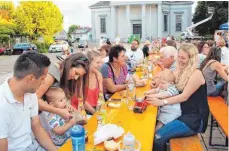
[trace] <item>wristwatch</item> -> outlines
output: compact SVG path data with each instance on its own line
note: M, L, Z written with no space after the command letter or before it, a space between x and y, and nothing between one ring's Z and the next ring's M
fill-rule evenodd
M163 105L167 105L168 103L169 102L165 99L163 99Z

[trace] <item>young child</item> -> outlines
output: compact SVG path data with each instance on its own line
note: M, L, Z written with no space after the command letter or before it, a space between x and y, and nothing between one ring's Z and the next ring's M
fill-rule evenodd
M49 133L55 145L60 146L70 137L70 128L76 124L77 122L77 118L72 118L68 121L66 122L63 118L56 114L45 112L47 118L46 118L48 121ZM64 91L60 88L51 88L46 92L45 97L46 101L51 105L57 108L61 108L62 109L67 107L66 99ZM73 110L72 112L74 112Z
M158 76L155 80L155 85L158 85L158 87L146 92L146 95L150 95L158 98L163 99L173 96L178 95L179 93L178 89L176 88L174 84L175 80L175 76L174 76L173 72L167 69L164 69ZM174 104L170 105L165 105L160 107L159 110L157 120L156 131L162 127L164 125L176 119L181 115L181 111L180 104Z

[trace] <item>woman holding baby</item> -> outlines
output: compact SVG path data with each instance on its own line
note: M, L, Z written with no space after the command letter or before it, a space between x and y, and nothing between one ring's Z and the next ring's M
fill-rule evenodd
M203 75L201 71L197 67L196 61L197 57L196 55L197 49L193 44L182 44L178 51L178 57L176 63L176 69L174 73L175 77L175 85L179 92L179 94L171 97L161 99L153 94L147 94L146 98L150 104L161 107L161 106L165 106L175 104L180 104L181 111L181 115L176 119L164 125L159 129L155 132L154 147L154 151L166 151L166 143L172 138L178 137L182 137L194 135L198 133L204 133L207 127L209 111L209 108L207 100L207 94L206 83Z
M39 99L39 110L44 111L45 111L59 115L65 119L67 119L71 117L70 112L69 114L69 109L63 109L57 108L48 104L44 102L44 94L48 91L50 87L60 87L64 92L68 100L71 100L71 105L77 109L78 105L77 96L81 95L80 92L83 92L84 98L86 98L86 94L85 90L86 84L86 78L87 78L86 74L88 70L89 65L89 61L87 57L84 54L80 53L75 53L66 58L61 64L51 64L47 75L45 81L39 88L36 92L37 95Z

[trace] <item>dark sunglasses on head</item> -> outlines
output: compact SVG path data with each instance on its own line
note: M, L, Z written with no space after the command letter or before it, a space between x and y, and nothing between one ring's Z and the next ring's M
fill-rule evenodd
M87 61L89 61L88 58L82 57L83 58L79 58L78 60Z

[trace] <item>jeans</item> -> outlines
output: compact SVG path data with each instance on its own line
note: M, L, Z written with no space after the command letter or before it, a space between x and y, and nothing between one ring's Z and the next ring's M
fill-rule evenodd
M161 128L155 133L154 144L153 150L156 151L166 151L167 149L166 143L172 138L181 137L189 136L194 135L197 133L192 130L186 125L182 122L178 120L175 120L165 125ZM201 126L199 127L202 127L202 123Z
M216 86L215 84L216 89L217 90L212 93L209 93L208 96L219 96L222 91L224 87L225 81L221 79L222 80L218 80Z

